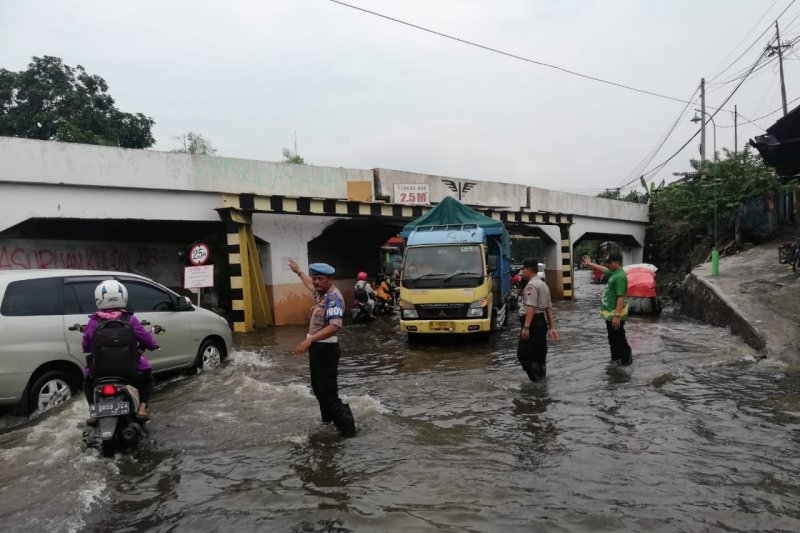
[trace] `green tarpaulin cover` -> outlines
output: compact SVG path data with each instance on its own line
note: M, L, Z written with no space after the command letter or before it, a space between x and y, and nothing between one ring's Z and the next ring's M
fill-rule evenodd
M484 229L490 235L501 235L501 241L505 257L510 257L510 237L503 223L481 214L452 197L446 196L439 204L424 215L405 226L402 232L406 235L418 227L423 226L457 224L475 224Z

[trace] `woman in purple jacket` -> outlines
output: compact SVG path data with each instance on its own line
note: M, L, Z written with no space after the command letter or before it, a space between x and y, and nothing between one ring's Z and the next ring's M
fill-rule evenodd
M83 334L82 347L84 353L91 353L95 330L100 322L108 320L121 320L128 321L132 327L141 348L145 350L158 350L158 344L152 334L146 330L139 320L134 316L132 311L126 310L128 293L123 284L116 280L106 280L99 284L95 291L95 299L98 311L92 314ZM151 363L140 353L138 365L138 375L129 376L130 383L139 391L140 404L137 414L137 419L147 420L147 406L153 391L154 383ZM84 389L88 403L93 403L93 382L96 376L91 376L88 365L84 370Z

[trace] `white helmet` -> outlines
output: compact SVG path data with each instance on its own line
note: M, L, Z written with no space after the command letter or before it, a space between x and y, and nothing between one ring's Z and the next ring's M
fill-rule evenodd
M95 300L98 309L122 309L127 306L128 292L124 285L116 280L107 280L100 283L95 290Z

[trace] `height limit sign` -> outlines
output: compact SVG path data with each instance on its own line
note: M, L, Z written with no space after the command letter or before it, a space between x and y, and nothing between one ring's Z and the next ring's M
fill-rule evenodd
M209 247L204 243L197 243L190 248L189 259L193 266L184 267L184 288L189 289L198 289L198 307L200 304L201 294L202 288L214 287L214 265L204 265L209 260L210 254Z

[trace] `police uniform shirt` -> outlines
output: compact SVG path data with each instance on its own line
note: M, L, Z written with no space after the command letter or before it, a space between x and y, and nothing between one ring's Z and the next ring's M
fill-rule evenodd
M549 288L539 277L534 275L524 288L523 295L523 301L525 305L520 306L519 312L520 316L525 316L528 306L534 307L537 314L545 312L546 308L552 307L551 298Z
M345 307L343 297L341 293L333 284L325 294L315 294L316 301L311 310L311 317L309 325L308 336L311 336L330 324L342 327ZM335 335L317 342L328 343L337 343L339 338Z

